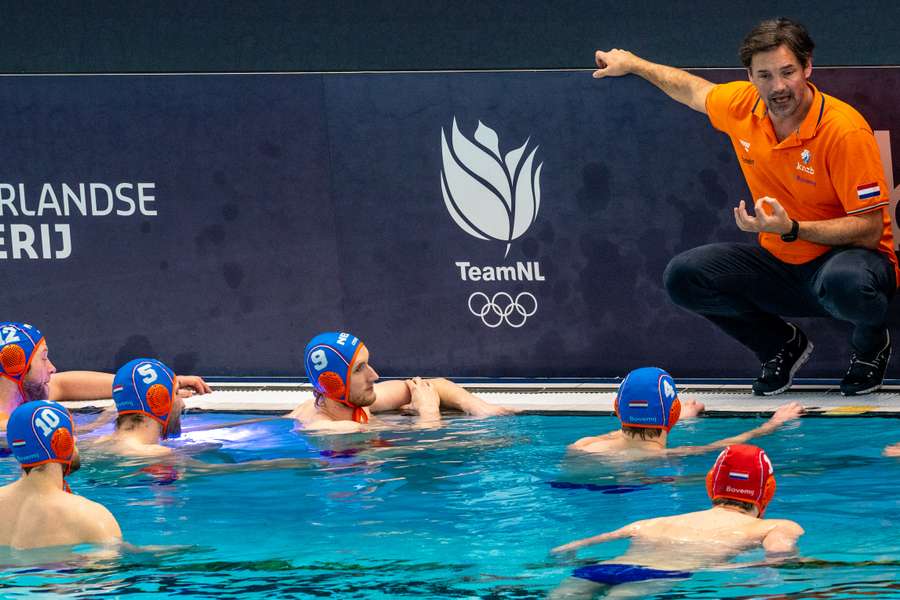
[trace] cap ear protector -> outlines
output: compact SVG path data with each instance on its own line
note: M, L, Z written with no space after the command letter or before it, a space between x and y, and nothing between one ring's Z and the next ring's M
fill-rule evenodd
M672 403L670 409L666 431L669 431L679 421L681 412L681 405L680 400L677 396Z
M73 421L68 409L57 403L48 401L33 401L22 404L14 410L7 425L7 440L12 452L23 468L54 462L61 464L65 467L64 476L69 474L75 450L75 439Z
M39 330L28 324L15 322L0 322L0 376L16 383L24 399L23 381L28 372L32 360L44 342L44 336Z
M777 488L777 484L774 475L769 475L766 479L762 496L759 502L759 516L762 518L768 505L774 496Z
M347 391L344 381L339 374L333 371L325 371L318 375L315 387L321 391L325 395L334 399L344 399Z
M614 403L614 409L623 426L659 429L669 432L679 419L681 412L681 404L674 381L666 371L655 367L646 367L632 370L619 387Z
M355 336L346 332L326 332L316 336L307 344L304 354L304 362L307 375L316 392L353 409L353 420L365 424L368 420L368 416L362 408L349 402L350 378L359 353L366 346Z
M146 391L145 395L147 404L152 414L160 418L165 418L171 411L173 402L172 395L169 388L162 384L157 383L150 386Z
M163 437L169 437L169 426L173 416L174 397L176 392L176 378L174 372L163 363L155 359L144 358L132 360L121 367L115 375L113 385L113 397L119 414L143 414L155 420L163 426Z
M774 496L777 486L771 461L762 449L751 445L738 444L729 447L722 451L706 477L706 487L709 498L713 500L724 498L754 504L757 508L759 518L763 516L768 505Z
M21 376L25 371L27 363L27 358L25 352L22 347L14 343L11 343L3 346L0 350L0 366L2 366L3 372L13 377Z

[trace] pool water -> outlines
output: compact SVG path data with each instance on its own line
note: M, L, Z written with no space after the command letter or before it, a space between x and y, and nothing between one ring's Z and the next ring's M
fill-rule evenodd
M106 505L118 519L126 540L138 546L172 546L169 550L100 557L77 556L66 550L1 551L0 595L5 598L60 594L73 598L318 598L543 598L578 566L621 555L628 543L616 542L583 549L576 559L550 557L548 549L574 539L617 528L633 520L708 508L703 478L717 455L617 464L565 457L565 446L577 438L612 430L618 421L611 417L525 416L479 420L462 417L447 419L441 430L414 429L408 417L389 417L390 429L365 434L327 436L299 433L285 420L187 435L176 443L198 460L225 465L284 456L305 459L291 469L208 474L192 467L167 468L112 460L82 445L83 468L69 479L74 491ZM900 460L881 457L883 446L900 440L896 420L867 418L807 418L756 441L773 460L779 488L766 516L796 520L806 529L799 550L807 562L702 572L651 598L900 598ZM706 418L678 424L669 445L698 444L735 434L760 424L762 419ZM186 415L185 427L241 419L235 414ZM18 476L18 466L9 458L0 461L0 477L5 484ZM759 551L735 559L746 562L763 558Z

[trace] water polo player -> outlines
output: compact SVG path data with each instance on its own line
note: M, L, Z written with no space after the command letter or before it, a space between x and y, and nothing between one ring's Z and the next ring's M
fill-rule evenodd
M290 416L298 420L305 428L341 431L356 431L370 420L370 414L407 408L417 413L420 421L435 421L440 419L440 409L450 409L481 417L511 414L511 410L490 404L473 395L455 383L443 378L396 380L376 383L380 377L369 363L369 350L358 337L346 332L328 332L315 336L306 347L304 358L306 372L314 389L315 398L300 405Z
M621 429L603 435L581 438L568 447L570 451L601 455L641 457L645 456L701 454L722 448L729 445L743 443L753 438L771 433L785 422L799 417L803 411L802 406L797 403L789 403L778 408L770 419L763 425L741 434L700 446L687 446L667 448L668 433L681 417L696 415L702 405L692 402L681 403L674 380L666 371L655 367L643 367L630 372L618 389L615 404L615 412L621 422Z
M160 441L180 435L180 421L185 403L178 393L178 379L170 368L156 359L143 358L133 360L122 366L115 375L112 387L112 394L117 412L114 434L98 439L97 443L110 445L117 454L131 456L152 456L169 454L173 449L160 445Z
M573 552L581 548L613 540L630 539L632 544L623 556L597 564L580 567L550 596L557 598L591 597L601 589L613 587L622 596L643 597L664 591L680 579L689 578L694 571L723 565L742 552L761 547L769 554L784 556L796 552L796 541L805 532L796 522L780 519L762 519L765 511L775 492L776 486L772 463L763 450L753 445L731 445L721 452L706 478L707 491L713 506L707 510L634 522L615 531L571 542L553 549L553 553Z
M143 358L133 360L125 364L116 373L113 386L113 397L118 412L114 433L92 441L95 447L120 456L153 459L153 464L138 471L153 477L159 483L169 484L183 477L189 470L191 474L199 474L307 467L314 461L295 458L281 458L230 463L209 463L194 459L175 449L161 444L163 440L180 437L181 431L181 417L184 410L184 400L178 395L179 378L167 365L155 359ZM240 423L222 424L207 428L219 428L270 420L270 418L249 420Z
M7 425L7 440L13 454L23 469L22 477L15 482L0 488L0 509L5 517L0 520L0 545L21 549L89 543L114 543L121 540L121 532L118 524L110 512L100 504L70 493L64 478L79 468L79 458L71 415L66 408L54 402L38 400L25 403L14 410Z
M30 324L13 322L0 322L0 426L4 425L10 413L21 403L35 400L78 401L106 399L112 396L113 374L90 371L72 371L58 372L50 360L47 342L42 332ZM194 376L179 377L180 394L206 393L212 390L200 377ZM79 434L95 429L115 416L115 411L111 411L93 423L79 428Z

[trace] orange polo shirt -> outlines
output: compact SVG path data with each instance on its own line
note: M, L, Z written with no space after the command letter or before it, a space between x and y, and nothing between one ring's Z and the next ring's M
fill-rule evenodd
M751 83L738 81L714 86L706 98L706 109L712 125L729 136L753 197L750 204L767 195L779 201L790 218L800 221L825 220L879 210L883 213L883 233L878 249L890 259L895 269L896 281L900 284L900 271L894 251L889 210L889 195L876 142L871 128L862 116L848 104L821 92L810 83L814 96L809 112L797 131L778 143L764 103ZM805 263L827 252L831 247L799 239L793 242L784 242L777 233L759 233L759 243L782 261L793 264Z

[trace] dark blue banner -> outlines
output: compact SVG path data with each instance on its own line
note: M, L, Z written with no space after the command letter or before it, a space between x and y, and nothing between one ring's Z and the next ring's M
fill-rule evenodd
M301 354L306 341L320 330L347 329L366 341L381 375L420 374L499 377L616 377L639 365L658 364L679 377L754 377L754 357L700 318L673 307L660 283L663 270L673 254L706 242L751 239L733 224L731 207L749 195L728 142L706 119L636 78L596 81L586 71L408 74L5 77L0 92L6 116L0 124L0 265L4 282L0 318L33 322L44 330L59 368L111 369L135 356L158 356L179 371L218 375L302 376ZM855 105L878 131L887 166L900 128L888 91L900 86L900 71L893 69L826 69L815 72L818 87ZM847 362L847 327L822 320L810 328L817 353L800 375L838 377ZM742 77L739 71L701 72L716 81Z

